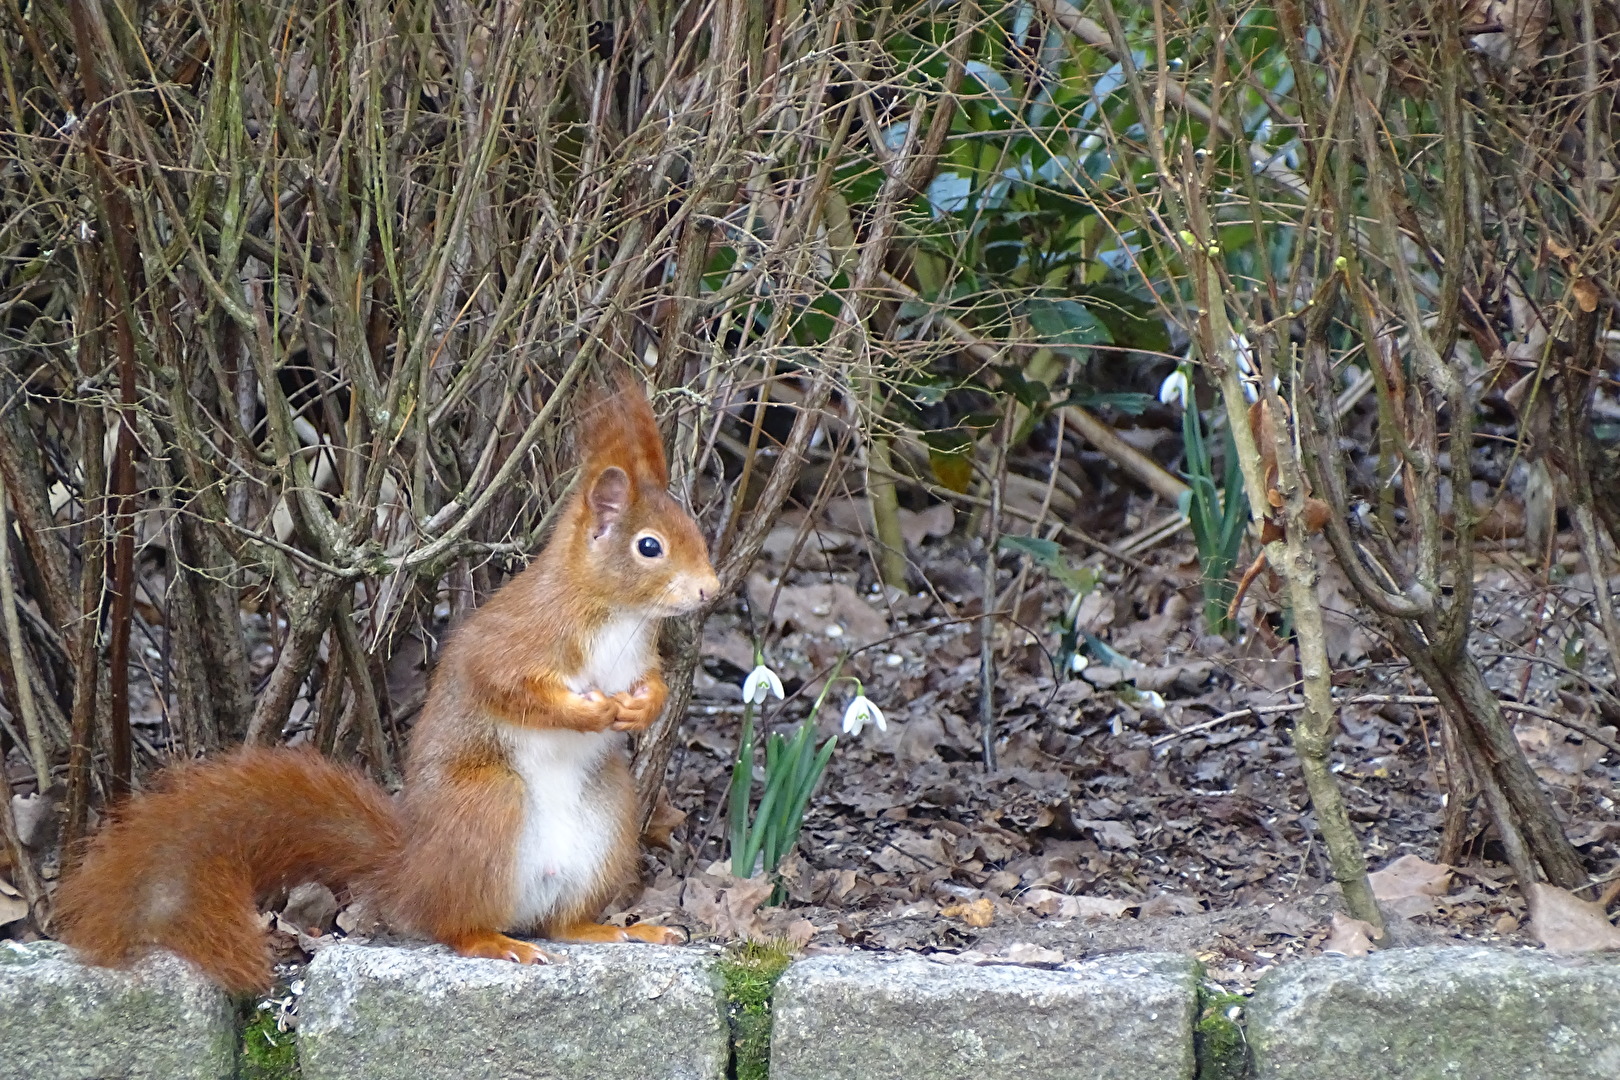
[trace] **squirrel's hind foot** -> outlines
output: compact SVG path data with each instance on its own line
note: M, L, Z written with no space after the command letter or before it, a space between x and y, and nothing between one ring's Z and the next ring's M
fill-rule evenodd
M625 928L625 933L632 939L654 944L667 945L676 945L685 942L685 935L674 929L651 923L638 923Z
M684 940L678 931L649 923L639 923L623 928L611 925L586 922L580 922L557 928L546 935L553 940L582 943L640 941L655 944L679 944Z

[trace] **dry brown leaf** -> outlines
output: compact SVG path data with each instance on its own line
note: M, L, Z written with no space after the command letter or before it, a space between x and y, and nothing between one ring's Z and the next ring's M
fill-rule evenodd
M1066 895L1048 889L1037 888L1028 890L1017 897L1018 902L1036 914L1049 916L1056 915Z
M1186 693L1193 693L1207 682L1214 669L1213 663L1203 660L1189 662L1169 663L1161 666L1139 670L1133 680L1139 690L1161 692L1168 691L1173 687ZM1087 685L1081 681L1071 685Z
M644 919L663 916L681 909L684 880L676 878L666 870L651 885L646 888L628 909Z
M1117 605L1112 592L1099 588L1092 591L1083 598L1074 618L1074 625L1082 631L1095 633L1112 624L1116 615Z
M1131 902L1104 897L1080 896L1065 896L1057 914L1061 918L1076 918L1087 919L1118 918L1137 905Z
M1594 903L1580 899L1569 892L1544 883L1535 883L1527 890L1530 913L1530 928L1535 937L1551 952L1567 955L1620 949L1620 931L1609 922L1603 908Z
M1419 896L1430 897L1444 896L1451 888L1453 872L1449 865L1430 863L1417 856L1408 854L1399 857L1383 869L1369 875L1369 880L1375 899L1387 901Z
M655 808L643 830L641 838L644 844L650 847L659 847L672 851L676 850L671 833L686 820L687 815L685 811L678 809L670 802L666 788L660 787Z
M756 934L756 940L772 940L781 942L796 950L803 950L819 929L811 921L784 908L768 908L762 912Z
M991 874L985 881L982 887L985 891L1002 895L1012 892L1020 883L1020 879L1018 875L1005 870L999 870Z
M1579 306L1582 311L1588 313L1596 311L1601 298L1601 293L1593 278L1583 276L1575 280L1572 285L1572 290Z
M794 558L794 566L803 569L827 569L834 565L838 554L854 550L859 544L858 537L839 530L820 528L805 530L801 541L801 524L791 523L775 526L766 536L761 553L766 558L782 564L791 553Z
M936 714L929 712L905 721L900 728L898 755L901 760L912 763L939 760L938 746L950 744L942 721Z
M705 658L723 659L741 671L749 671L754 667L754 646L745 635L734 629L717 627L712 621L706 626L701 645L701 655Z
M994 920L994 906L991 900L983 896L968 903L951 905L942 909L940 913L944 917L959 918L971 927L982 928L990 926Z
M320 936L332 928L338 907L336 897L330 889L318 883L306 882L291 889L281 913L281 918L302 932L314 936Z
M956 523L954 508L946 503L939 503L922 512L915 512L902 507L899 512L899 521L901 532L908 546L914 549L919 548L925 539L948 536Z
M1445 895L1450 889L1452 881L1452 868L1444 864L1432 864L1414 855L1405 855L1395 860L1382 870L1368 876L1375 898L1385 903L1389 911L1402 918L1408 919L1432 913L1435 909L1434 898Z
M1577 830L1572 828L1569 837L1571 844L1576 847L1586 847L1592 844L1620 839L1620 822L1612 821L1595 821L1586 823Z
M1037 914L1066 919L1080 918L1084 919L1117 918L1134 906L1131 902L1102 897L1068 895L1047 889L1036 888L1027 891L1018 898L1021 904Z
M841 902L857 887L858 876L855 870L846 868L836 870L827 894L829 903L834 904Z
M817 931L816 927L810 920L800 917L789 922L783 935L784 939L798 949L803 949L809 942Z
M889 630L887 617L875 608L850 586L842 582L782 586L772 616L774 625L791 626L808 633L845 638L852 644L867 643L886 636ZM765 612L776 587L762 575L756 574L749 578L749 598L756 611Z
M718 878L723 884L717 887L695 879L688 879L682 898L682 908L709 927L717 937L736 940L758 939L763 934L758 908L771 896L774 886L764 875L752 879ZM712 874L705 877L717 878Z
M1266 932L1287 934L1293 936L1302 936L1316 926L1316 919L1291 903L1282 902L1269 907L1263 928Z
M924 861L926 867L931 868L949 864L951 860L945 845L945 839L936 833L926 836L910 832L899 832L890 843L906 854Z
M53 844L57 821L56 809L61 799L51 795L28 794L12 796L11 803L12 812L18 837L24 847L34 850L41 850Z
M1514 726L1514 735L1522 750L1528 755L1545 754L1550 748L1555 737L1549 724L1543 723L1530 722Z
M1362 920L1351 918L1341 913L1333 913L1329 937L1323 942L1323 951L1353 957L1366 956L1371 950L1371 940L1375 930L1372 925Z
M1139 911L1139 918L1151 918L1199 914L1204 910L1202 903L1194 897L1181 894L1161 893L1143 902Z
M27 917L29 911L27 903L16 897L0 894L0 927L13 923Z
M1139 840L1129 826L1117 820L1101 820L1075 819L1073 823L1077 828L1091 832L1101 847L1117 850L1132 850L1139 846Z
M381 918L363 898L355 901L338 913L335 920L337 927L347 935L369 935L381 926Z

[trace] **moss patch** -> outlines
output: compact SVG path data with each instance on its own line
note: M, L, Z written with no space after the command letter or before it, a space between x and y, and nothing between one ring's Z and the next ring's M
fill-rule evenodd
M301 1075L293 1032L278 1030L276 1005L256 1009L251 1002L244 1007L237 1077L241 1080L299 1080Z
M746 942L728 951L718 966L723 979L732 1038L732 1060L728 1075L735 1080L768 1080L771 1027L771 996L776 983L791 961L791 949L783 942Z
M1245 1080L1252 1075L1252 1059L1243 1024L1247 997L1206 987L1200 990L1199 1004L1200 1008L1194 1031L1199 1080Z

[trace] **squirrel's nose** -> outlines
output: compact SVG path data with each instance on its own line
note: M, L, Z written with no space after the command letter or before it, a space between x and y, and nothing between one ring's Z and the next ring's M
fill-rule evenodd
M719 594L720 584L717 577L711 574L710 578L699 586L697 591L700 602L706 603Z

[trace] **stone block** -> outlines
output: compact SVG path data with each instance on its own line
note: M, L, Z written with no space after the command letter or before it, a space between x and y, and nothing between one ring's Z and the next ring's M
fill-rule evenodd
M187 964L168 954L151 956L126 972L77 963L68 948L55 942L17 943L0 941L0 1080L223 1080L233 1075L236 1045L235 1012L227 996Z
M1260 1080L1524 1080L1613 1080L1620 1075L1620 957L1559 959L1537 951L1462 947L1390 950L1359 958L1322 957L1288 965L1261 978L1248 1010L1248 1035Z
M1197 1000L1197 967L1192 958L1162 954L1131 954L1075 963L1053 970L1007 965L940 964L921 957L880 957L854 954L808 958L791 966L777 985L773 1002L771 1080L1190 1080L1195 1071L1192 1032Z
M454 956L441 946L412 948L336 945L320 951L310 966L299 1006L298 1043L305 1080L706 1080L722 1080L730 1047L722 993L713 954L697 949L633 944L546 947L567 957L566 963L532 966Z

